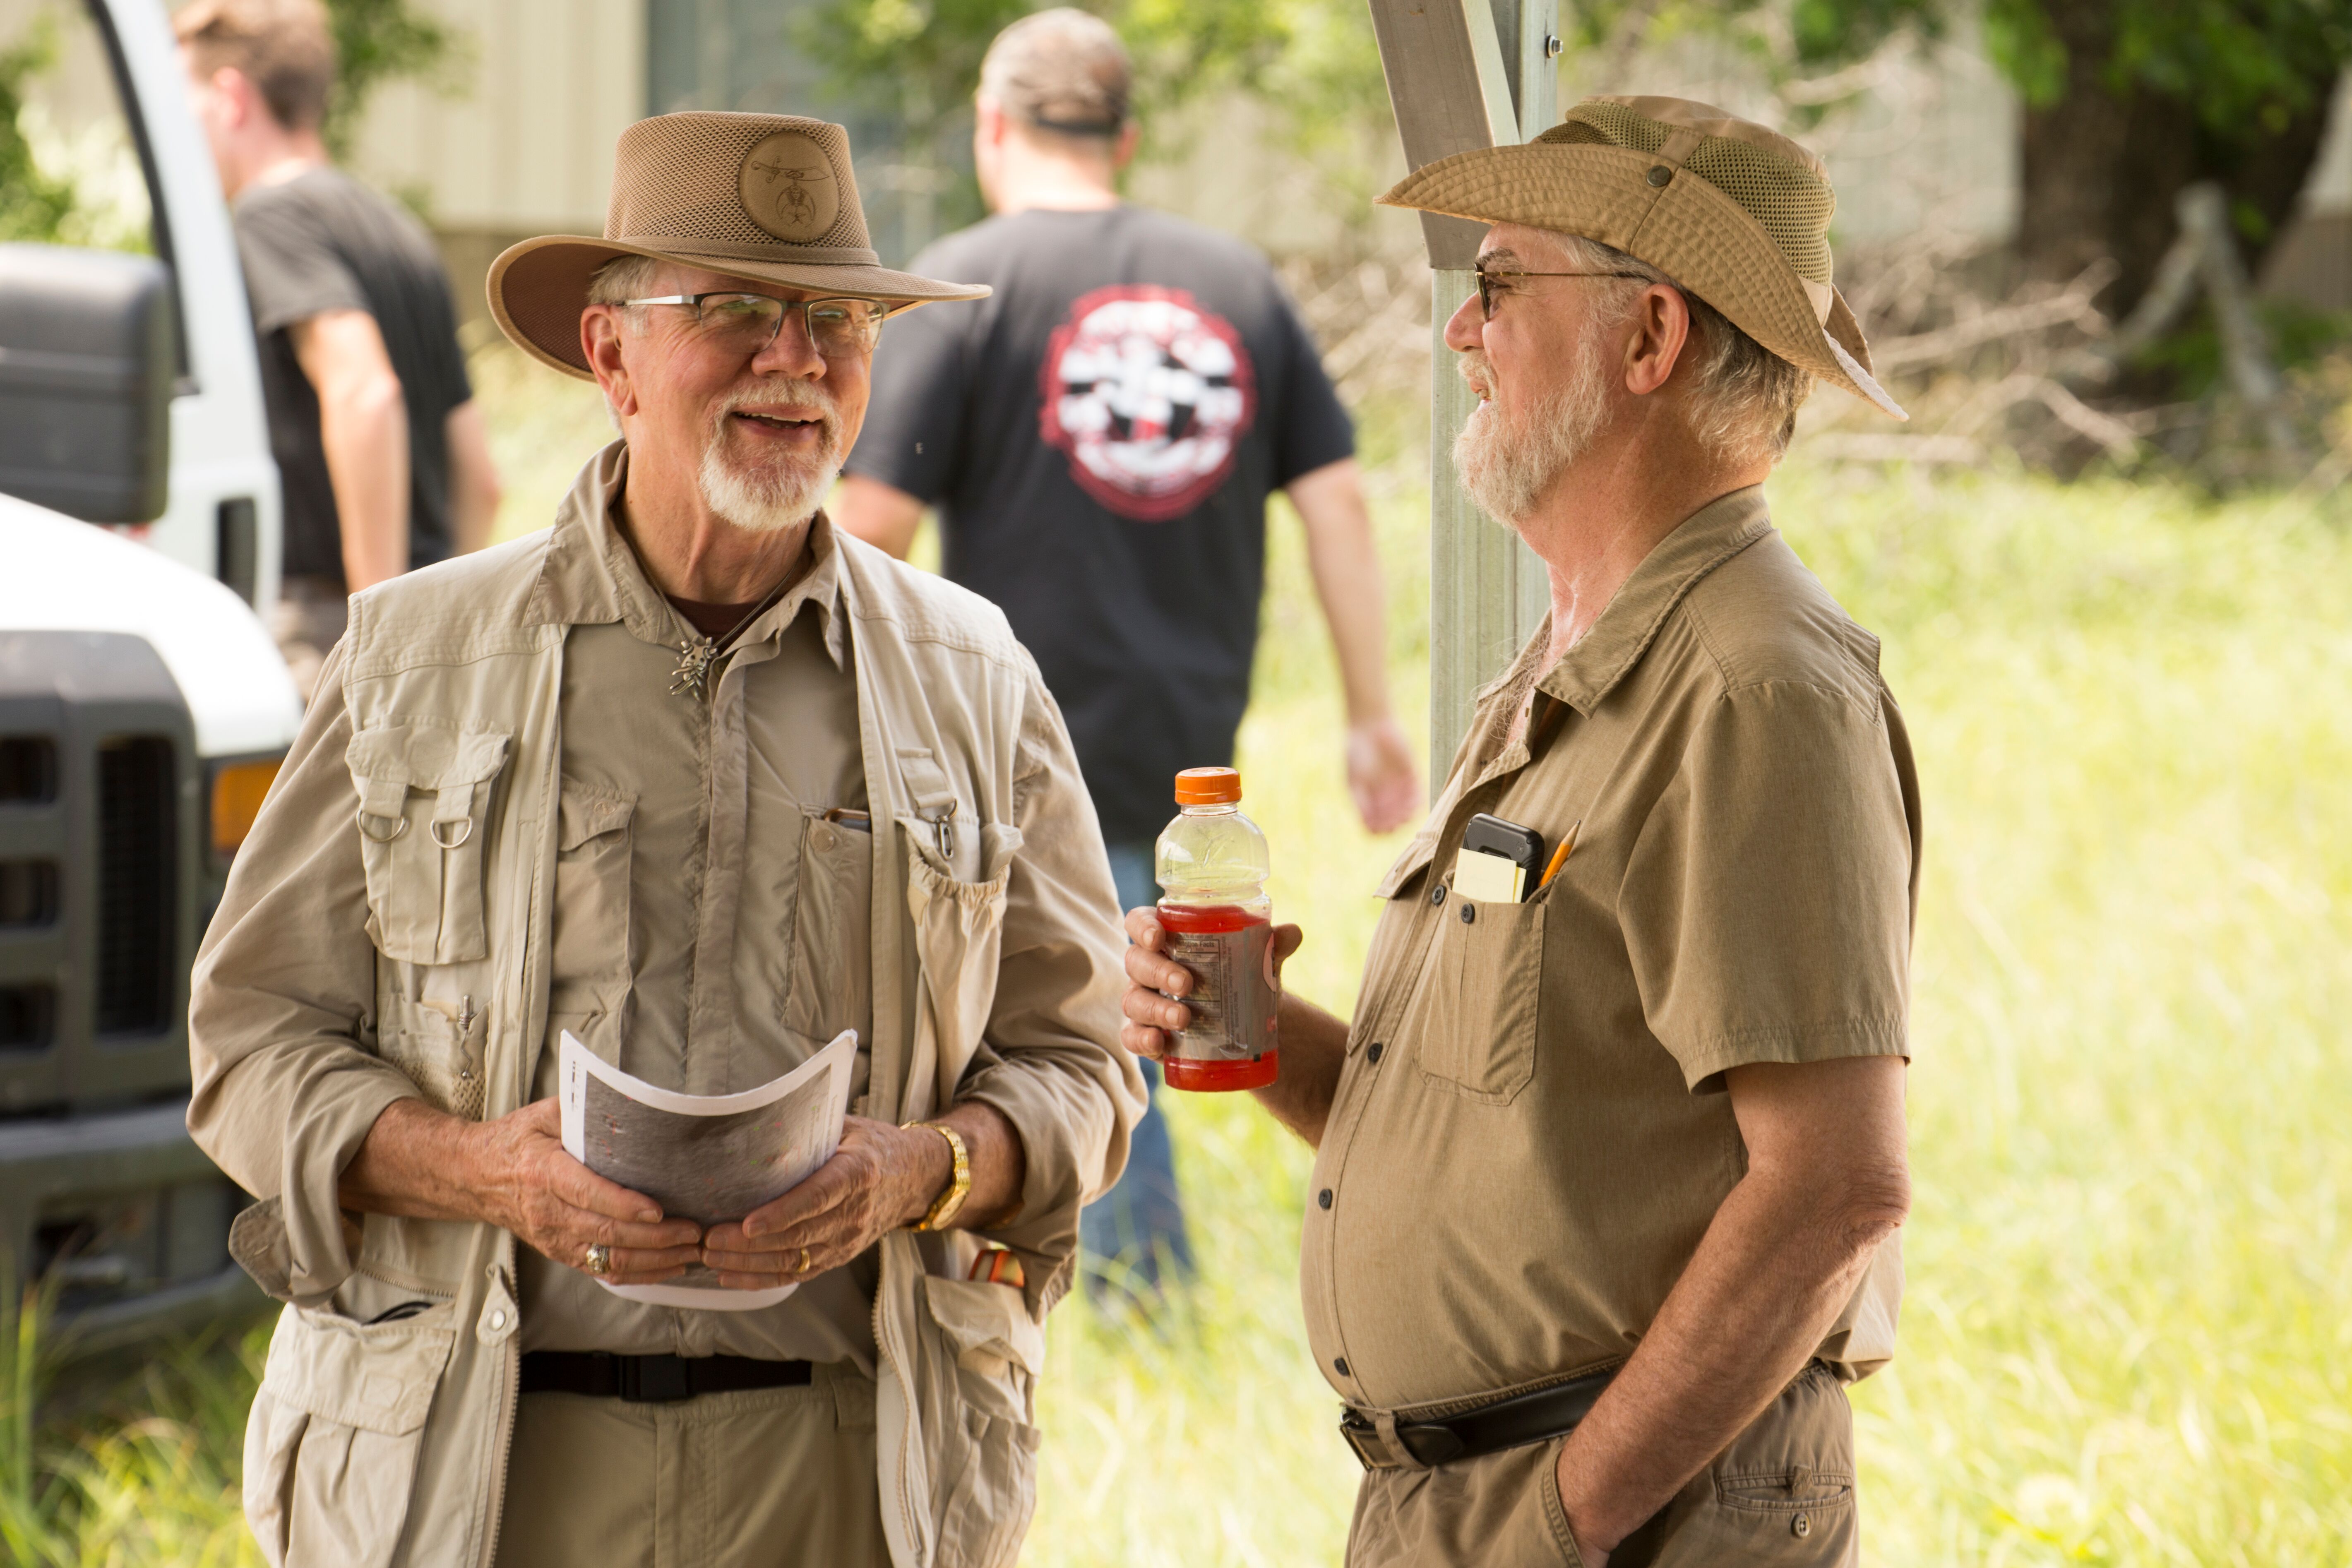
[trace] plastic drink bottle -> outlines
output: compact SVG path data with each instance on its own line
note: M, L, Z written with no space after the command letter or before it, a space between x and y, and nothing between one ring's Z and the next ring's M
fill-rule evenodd
M1235 769L1190 768L1175 777L1175 799L1181 809L1157 841L1155 870L1163 893L1158 917L1172 940L1168 954L1194 975L1193 989L1181 999L1192 1010L1192 1026L1173 1033L1162 1068L1168 1085L1183 1090L1233 1090L1271 1085L1277 1074L1276 1007L1279 994L1273 969L1271 902L1263 887L1271 868L1267 843L1262 831L1237 809L1242 789Z

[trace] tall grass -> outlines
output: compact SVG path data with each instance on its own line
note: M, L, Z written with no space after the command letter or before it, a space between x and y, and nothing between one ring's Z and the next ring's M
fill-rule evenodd
M2282 501L2210 505L2165 489L1809 468L1800 461L1770 487L1780 525L1845 604L1885 639L1885 663L1910 722L1927 795L1929 858L1916 951L1911 1109L1916 1179L1901 1352L1892 1369L1856 1388L1867 1558L1896 1564L2352 1564L2352 542L2342 525ZM1243 1101L1170 1096L1202 1271L1198 1290L1157 1328L1100 1318L1073 1300L1054 1323L1038 1518L1024 1561L1040 1568L1331 1563L1340 1555L1356 1476L1299 1328L1295 1252L1308 1155ZM123 1564L256 1562L236 1524L235 1458L260 1342L162 1358L114 1402L142 1417L52 1431L11 1500L30 1498L58 1548L28 1562ZM1274 840L1276 906L1309 928L1291 983L1347 1011L1378 909L1369 892L1398 843L1360 833L1340 787L1338 692L1293 525L1278 516L1258 693L1242 736L1248 806ZM506 532L540 525L603 424L592 392L537 393L512 365L480 366L510 485ZM1421 734L1425 659L1423 499L1405 488L1377 508L1395 597L1394 677L1408 733Z

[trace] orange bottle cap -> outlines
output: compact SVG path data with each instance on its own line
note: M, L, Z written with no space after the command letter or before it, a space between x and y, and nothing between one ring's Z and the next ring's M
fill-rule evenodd
M1227 804L1238 803L1242 795L1240 777L1236 770L1230 767L1203 767L1183 770L1174 776L1174 799L1181 805Z

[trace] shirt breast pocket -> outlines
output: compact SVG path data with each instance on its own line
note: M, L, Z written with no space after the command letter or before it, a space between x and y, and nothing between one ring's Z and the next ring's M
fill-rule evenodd
M347 747L347 762L360 799L356 826L362 839L371 936L381 952L393 960L428 965L470 962L488 956L484 885L490 799L509 747L507 734L418 724L383 726L359 731Z
M1507 1105L1531 1080L1534 1073L1544 939L1545 893L1522 902L1479 902L1450 896L1438 911L1432 950L1401 1026L1424 1080L1474 1100Z

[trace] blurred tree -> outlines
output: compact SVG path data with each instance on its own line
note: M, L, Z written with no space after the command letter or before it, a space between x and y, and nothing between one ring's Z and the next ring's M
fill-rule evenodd
M2231 197L2236 226L2254 265L2284 225L2317 156L2333 84L2352 57L2352 0L1567 0L1576 35L1590 46L1675 28L1736 28L1751 39L1765 38L1784 70L1821 72L1858 61L1905 31L1937 37L1957 21L1977 17L1994 61L2025 98L2019 253L2029 276L2066 279L2103 255L2122 268L2110 303L2126 310L2140 297L2175 232L2174 196L2196 180L2217 179Z
M0 54L0 240L55 243L76 202L72 184L42 171L19 124L28 83L56 64L58 42L53 21L45 15L35 17Z
M1371 116L1386 116L1386 100L1377 50L1361 0L1092 0L1084 5L1117 26L1137 59L1138 103L1149 142L1155 118L1208 92L1237 87L1255 92L1275 109L1291 143L1311 153L1336 146ZM904 127L910 153L929 149L944 164L942 139L961 134L987 47L1006 25L1043 6L1035 0L822 0L797 28L801 44L828 68L838 87L887 108Z
M461 34L410 0L326 0L338 55L338 77L323 134L337 159L348 156L367 101L376 89L396 79L420 79L437 86L447 86L466 58Z

